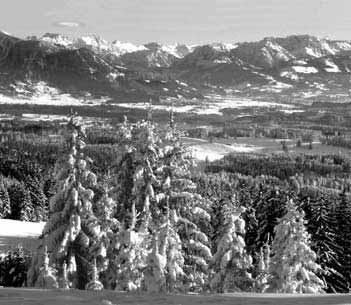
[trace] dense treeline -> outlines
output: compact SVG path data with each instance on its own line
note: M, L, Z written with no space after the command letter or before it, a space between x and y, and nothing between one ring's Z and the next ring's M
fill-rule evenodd
M172 120L167 128L160 129L150 120L134 123L126 121L103 139L99 133L90 133L92 144L86 144L89 134L72 118L68 127L62 134L63 143L31 143L27 141L15 141L1 147L0 169L1 173L0 193L1 217L33 221L48 220L41 237L41 246L33 257L28 275L28 285L50 288L54 287L88 289L111 289L161 292L178 291L228 291L321 292L347 292L351 283L351 220L349 159L340 155L302 155L292 156L230 155L222 160L208 164L204 173L199 173L180 142L178 132Z
M327 284L326 292L348 292L351 283L350 278L351 273L350 262L351 252L349 244L350 236L350 222L351 194L330 189L323 189L307 185L299 185L297 180L284 181L268 176L259 176L255 178L238 174L226 173L222 172L217 174L203 174L196 177L197 190L203 196L212 200L215 207L231 201L234 196L241 206L248 208L244 214L247 232L245 240L248 251L256 260L261 247L268 241L275 238L274 229L278 221L286 212L286 198L294 198L294 202L305 212L305 216L307 228L312 238L312 248L317 254L317 261L322 267L323 271L320 271L320 276Z
M333 146L346 148L350 149L351 147L351 139L350 137L340 136L334 136L332 137L325 137L321 138L321 143Z
M107 150L109 170L94 172L94 162L100 153L100 148L88 156L85 131L71 120L66 150L55 163L53 177L55 184L50 201L49 217L41 238L41 247L33 259L28 275L28 284L41 287L82 288L97 290L104 288L158 292L177 291L247 291L318 292L328 288L317 274L322 267L316 261L316 254L310 247L310 238L302 221L304 214L295 202L294 192L286 187L290 184L275 178L263 178L257 191L256 178L240 179L219 179L222 183L208 184L211 175L200 176L192 169L192 161L179 141L179 135L172 120L166 130L158 130L150 120L132 124L126 121L119 127L119 143L114 146L102 146ZM302 247L298 258L292 258L293 271L286 271L288 277L295 280L278 281L279 269L285 264L279 251L291 251L290 247ZM290 224L286 217L291 217L298 224L294 230L287 234L283 227ZM286 243L280 248L278 240L283 242L290 239L296 240L296 245ZM98 161L98 165L106 167L107 163Z
M206 170L208 172L217 172L224 171L234 173L240 173L246 175L252 175L253 177L261 175L268 175L276 177L280 179L285 180L297 174L302 174L307 176L338 177L347 177L351 167L350 159L341 155L283 155L279 154L269 155L241 155L231 154L222 159L207 165Z
M26 285L27 281L27 271L30 265L31 258L29 254L25 252L23 248L20 247L15 250L9 253L5 256L0 258L0 285L7 287L22 287Z

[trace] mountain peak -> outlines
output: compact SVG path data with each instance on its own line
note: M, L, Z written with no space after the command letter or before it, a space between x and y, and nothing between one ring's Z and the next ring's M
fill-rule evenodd
M72 45L73 43L73 41L69 39L69 38L58 33L46 33L39 39L42 41L48 42L49 43L63 46L68 47Z

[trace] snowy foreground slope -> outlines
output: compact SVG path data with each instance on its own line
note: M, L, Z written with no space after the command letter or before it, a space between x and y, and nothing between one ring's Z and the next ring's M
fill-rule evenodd
M44 222L36 223L17 221L16 220L0 219L0 255L7 251L16 248L20 243L26 250L35 250L37 246L37 242L36 240L41 233L45 223Z
M26 305L32 304L39 305L74 305L78 304L93 305L122 305L127 304L134 305L161 305L165 304L180 305L195 305L200 304L223 305L238 305L243 304L247 305L256 304L268 305L272 304L287 305L305 305L314 304L322 305L351 304L351 295L293 295L271 294L242 294L210 295L157 295L133 294L119 293L111 291L96 292L80 291L62 291L58 290L54 291L45 290L29 289L0 288L0 305L6 305L17 304Z

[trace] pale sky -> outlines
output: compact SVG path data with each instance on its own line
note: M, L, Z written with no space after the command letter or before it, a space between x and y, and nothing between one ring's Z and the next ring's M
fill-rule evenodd
M335 39L344 39L351 40L351 0L122 0L0 0L0 29L20 37L25 37L31 35L41 35L47 32L62 33L73 37L89 34L97 34L110 41L115 40L129 41L135 43L143 43L153 41L164 43L195 43L251 41L258 40L268 36L286 36L292 34L308 34Z

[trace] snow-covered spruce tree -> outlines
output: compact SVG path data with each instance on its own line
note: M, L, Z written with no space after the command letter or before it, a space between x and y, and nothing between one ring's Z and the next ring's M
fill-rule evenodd
M270 267L269 291L284 293L315 293L322 292L324 284L322 280L315 275L321 268L316 262L316 253L310 247L310 237L305 227L304 212L299 211L292 200L288 200L287 207L287 212L283 217L279 219L277 226L275 228L275 236L272 243L272 255Z
M130 224L127 228L123 223L120 227L119 231L114 235L108 255L109 259L109 265L106 274L107 288L125 291L135 291L141 289L143 278L143 271L146 266L149 244L149 240L144 238L145 235L138 232L135 227L136 219L136 212L134 206L130 216L128 216Z
M269 271L270 261L270 246L267 241L267 243L262 247L261 246L260 252L257 259L256 266L256 274L254 282L254 290L257 292L264 293L268 288Z
M111 173L111 193L114 199L118 204L116 207L115 216L119 222L123 223L128 228L131 221L130 219L133 202L132 192L134 183L135 164L133 155L135 151L134 146L135 141L132 136L133 124L129 123L126 117L124 117L124 122L119 127L117 136L120 140L118 146L119 150L118 155L115 156L115 161L116 165Z
M110 282L116 289L131 290L166 291L183 290L184 281L188 280L188 286L193 286L196 281L198 286L203 284L203 279L207 274L207 263L211 257L211 252L207 244L207 236L201 232L201 226L207 223L209 216L201 207L200 196L194 194L195 185L191 182L187 162L182 149L178 142L179 138L175 140L170 137L170 132L165 135L156 131L156 126L149 120L140 122L132 126L124 126L128 131L130 141L120 170L125 173L119 173L116 180L120 184L116 188L118 196L118 218L121 222L121 230L116 236L114 256L109 266Z
M115 246L117 251L115 256L109 259L111 262L108 269L109 273L109 287L119 290L126 291L136 291L141 289L144 276L143 277L143 272L147 265L147 258L149 246L149 241L144 239L144 235L131 228L122 228L118 235L116 235L116 239Z
M85 289L88 290L96 291L100 291L104 289L103 285L99 280L99 275L98 270L96 264L96 260L94 259L91 265L91 270L90 274L91 280L86 284Z
M147 264L147 257L151 249L152 237L150 233L152 228L150 207L155 198L155 193L154 188L158 183L155 175L153 172L158 160L159 151L158 138L155 132L155 125L150 121L142 121L132 125L128 124L126 120L122 126L122 137L125 142L122 151L124 155L121 159L119 172L116 176L116 181L114 189L114 197L117 201L117 211L116 216L121 224L119 232L117 233L113 242L113 248L108 255L111 257L109 266L106 275L108 283L108 287L120 290L138 290L142 289L143 277L143 272Z
M132 191L133 203L135 206L136 210L140 215L136 225L142 232L147 233L148 229L152 229L152 217L160 213L155 204L150 203L156 203L155 188L160 187L160 182L155 172L159 164L160 152L160 145L161 141L156 132L156 126L150 121L138 123L134 131L135 150L133 156L136 167L133 178L134 182Z
M120 225L119 221L115 217L116 208L117 206L115 200L112 199L110 195L111 191L111 188L109 184L111 178L108 174L102 181L103 189L103 193L101 197L95 206L93 210L95 214L98 219L100 227L100 239L95 245L95 260L96 266L99 266L98 271L100 272L105 271L108 269L109 261L109 256L110 246L112 242L115 238L115 234L120 231ZM105 275L107 274L104 272L104 281L106 280Z
M49 266L49 255L47 251L47 247L45 246L44 245L44 250L42 254L42 265L39 270L39 273L38 278L35 284L35 286L40 288L51 289L58 288L59 286L57 280L56 274L56 270L53 268Z
M62 268L62 274L59 280L59 282L58 284L60 288L66 290L64 289L69 289L72 285L68 277L67 263L65 262L64 261Z
M156 293L165 292L166 290L166 272L167 258L165 254L160 251L159 242L159 236L158 232L154 234L152 245L152 250L149 254L147 258L147 266L144 272L144 286L148 292Z
M88 168L89 159L85 158L83 151L85 146L84 139L85 135L84 130L79 123L78 119L73 117L68 124L68 128L70 132L68 139L68 154L58 161L55 167L56 194L50 199L50 210L49 219L46 224L43 231L43 243L47 246L48 250L51 254L50 259L50 265L54 266L58 271L58 276L62 278L63 272L63 266L65 262L69 263L68 268L70 275L75 277L73 285L77 288L84 289L89 279L88 274L92 260L98 256L98 247L100 239L100 227L99 222L93 211L93 201L94 193L91 188L96 184L96 176ZM35 282L37 279L30 279L29 282ZM35 275L36 271L29 274ZM32 266L32 268L37 268L37 266Z
M177 223L179 218L175 209L170 210L169 205L169 198L167 195L166 199L167 205L165 214L160 215L160 224L155 229L153 239L152 250L148 257L148 263L144 273L146 277L144 281L146 290L150 292L172 292L178 290L183 290L183 281L185 274L183 270L184 264L184 257L182 249L182 242L177 231Z
M36 177L32 177L28 176L25 181L26 188L28 189L30 195L32 207L34 212L32 217L32 221L42 221L46 220L47 214L47 199L43 191L40 181Z
M171 113L170 122L166 133L163 140L163 147L161 157L161 164L156 173L160 176L162 188L157 191L157 205L163 215L165 215L167 232L166 247L164 251L167 255L167 262L166 266L167 274L167 284L168 290L192 290L201 291L205 289L208 283L208 265L212 258L209 239L205 232L210 222L209 203L196 193L196 186L191 179L191 168L194 162L180 141L180 134L176 127L174 122L173 113Z
M160 227L160 235L161 240L160 255L166 258L166 291L171 292L183 290L182 284L185 277L184 266L185 261L184 256L182 249L182 242L180 237L177 231L177 226L178 218L176 210L172 209L171 211L168 206L166 214L165 221Z
M212 289L221 292L250 291L252 287L253 283L252 277L250 271L252 268L252 260L251 256L247 254L244 237L245 233L245 222L242 217L243 208L238 208L232 203L227 203L222 209L223 220L221 233L217 243L217 250L213 257L214 276L211 282Z

